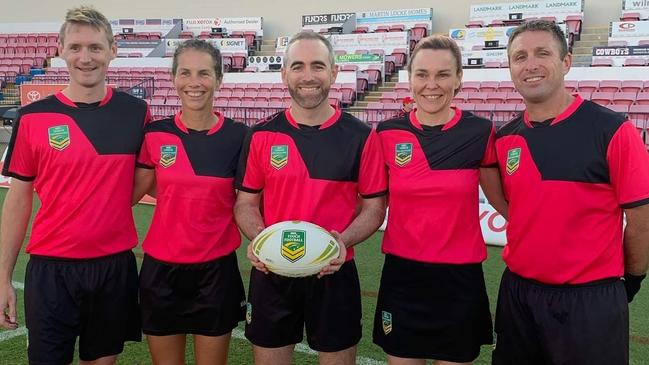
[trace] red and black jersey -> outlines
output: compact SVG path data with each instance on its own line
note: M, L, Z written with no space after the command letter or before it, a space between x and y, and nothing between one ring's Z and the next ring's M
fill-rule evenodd
M21 108L14 127L3 171L3 175L26 181L33 181L35 190L41 201L41 206L34 219L31 236L26 249L27 253L65 258L93 258L112 254L130 249L138 243L132 215L131 204L136 155L142 141L144 124L151 119L146 103L125 93L108 89L105 98L96 105L91 105L81 108L60 92Z
M487 254L479 223L479 167L494 164L496 160L493 147L495 129L490 121L456 108L454 117L443 125L431 127L420 124L413 112L379 124L377 130L382 146L384 159L389 171L389 213L387 226L382 245L383 252L411 260L433 263L465 264L483 262Z
M240 246L240 235L234 220L233 211L235 200L234 180L242 144L248 129L245 125L225 118L220 113L214 127L207 131L198 131L187 129L181 120L182 116L178 113L175 117L154 122L147 125L143 144L138 160L138 167L155 169L157 201L152 222L143 244L143 250L156 259L174 263L201 263L228 255Z
M364 198L371 198L385 195L387 191L387 175L382 159L379 142L375 132L368 126L349 114L337 110L333 116L319 127L299 126L297 121L291 116L290 110L286 110L255 126L244 145L237 176L236 188L251 193L263 193L264 224L269 225L286 220L303 220L317 224L328 230L344 231L354 218L358 195ZM353 259L353 249L348 248L347 260Z
M574 102L562 113L553 120L542 123L529 122L527 113L504 126L497 132L496 149L505 196L509 203L509 224L507 230L507 244L503 253L503 258L511 271L523 277L550 284L577 284L605 278L622 276L624 267L623 240L623 209L631 208L649 203L649 157L634 125L622 115L576 96Z

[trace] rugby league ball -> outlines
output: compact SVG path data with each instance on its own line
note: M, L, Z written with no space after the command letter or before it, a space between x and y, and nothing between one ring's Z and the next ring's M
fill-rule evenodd
M316 274L333 259L338 257L340 248L334 237L322 227L305 221L283 221L267 227L252 241L252 252L273 273L288 277L303 277Z

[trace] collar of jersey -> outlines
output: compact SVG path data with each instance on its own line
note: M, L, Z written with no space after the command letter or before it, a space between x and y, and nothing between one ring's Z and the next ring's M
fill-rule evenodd
M217 121L211 129L207 131L207 136L216 133L222 126L224 121L224 117L219 111L214 113L217 117ZM177 128L186 134L190 134L187 128L182 121L181 118L182 111L180 111L175 114L174 118L174 122Z
M321 130L329 127L336 123L340 117L342 112L339 108L335 108L335 111L333 115L323 123L320 125L319 130ZM285 111L285 116L288 121L294 128L299 129L298 123L294 118L291 113L291 109L287 108Z
M550 126L553 126L570 117L579 107L583 103L583 99L581 98L579 94L573 94L574 99L572 103L562 112L551 121ZM530 121L528 112L526 109L523 114L524 123L530 128L534 128L533 127Z
M79 108L75 103L75 102L70 99L66 96L60 91L55 94L55 96L61 103L74 108ZM98 107L100 107L108 103L112 97L113 93L113 89L109 87L106 87L106 94L99 104ZM95 108L89 108L91 110Z
M454 115L450 120L443 124L442 131L448 130L457 124L461 118L463 112L458 107L452 106L451 107L454 111ZM419 130L423 131L423 128L421 124L418 120L416 116L416 108L409 113L409 120L413 127Z

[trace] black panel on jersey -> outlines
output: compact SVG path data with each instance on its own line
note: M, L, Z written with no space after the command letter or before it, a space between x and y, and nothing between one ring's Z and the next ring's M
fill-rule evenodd
M197 131L189 129L189 134L179 130L172 118L158 121L148 124L144 133L161 132L173 134L179 137L194 172L198 176L208 176L226 178L230 178L235 176L240 152L243 140L246 134L247 127L241 123L237 123L225 117L222 127L215 133L208 136L207 131Z
M20 120L22 109L18 111L17 116L13 124L12 132L7 150L7 155L6 155L2 171L2 175L15 178L19 180L28 182L35 180L35 176L24 176L10 172L9 169L11 159L18 133L20 133L20 127L19 129Z
M410 121L408 114L380 123L377 128L377 132L393 130L402 130L407 131L415 135L425 155L431 170L470 169L477 169L481 166L490 136L492 124L489 120L478 117L469 112L462 111L462 115L457 124L447 130L442 131L443 125L433 127L422 125L423 130L415 128Z
M519 135L525 139L533 160L543 180L552 180L594 183L610 183L608 164L606 158L609 144L613 136L626 119L623 114L617 113L589 101L584 101L572 115L557 124L549 126L538 125L534 128L529 128L525 123L522 116L501 127L497 134L496 139L512 135Z
M104 106L76 108L63 104L53 95L28 105L21 109L22 115L33 113L52 113L63 114L71 117L100 155L111 154L137 154L141 145L143 134L143 128L147 114L147 106L145 102L124 92L114 91L109 101Z
M284 112L277 114L268 122L253 127L253 132L274 132L289 135L293 140L303 160L311 178L335 181L358 181L362 153L367 139L371 131L370 127L351 115L343 112L337 122L327 128L320 130L312 128L297 129L289 123Z

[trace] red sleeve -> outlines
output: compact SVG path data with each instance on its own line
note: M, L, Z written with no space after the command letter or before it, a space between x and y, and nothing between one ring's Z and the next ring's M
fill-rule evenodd
M30 142L31 136L30 136L28 119L30 115L24 116L19 116L14 124L11 138L7 150L6 156L3 167L2 174L25 181L32 181L36 178L37 172L37 166L35 154L31 147L36 144L34 141Z
M482 160L480 166L483 167L497 167L497 156L495 146L495 128L492 122L492 124L488 140L486 149Z
M144 120L143 125L145 125L152 121L153 119L148 103L146 107L146 112Z
M620 127L613 136L608 147L607 155L611 184L615 190L619 204L626 209L649 204L649 155L645 146L641 139L635 126L630 122L626 121Z
M235 187L240 190L251 193L258 193L262 191L265 185L265 176L263 166L260 162L263 158L264 153L263 148L263 132L255 133L250 131L244 141L240 157L235 183Z
M381 143L375 130L372 130L366 142L362 153L360 166L358 187L360 195L364 198L371 198L387 194L387 169L383 157L383 153L381 149Z
M156 163L152 160L151 145L151 133L146 133L144 137L143 143L139 152L137 160L137 166L142 168L151 169L155 168Z

